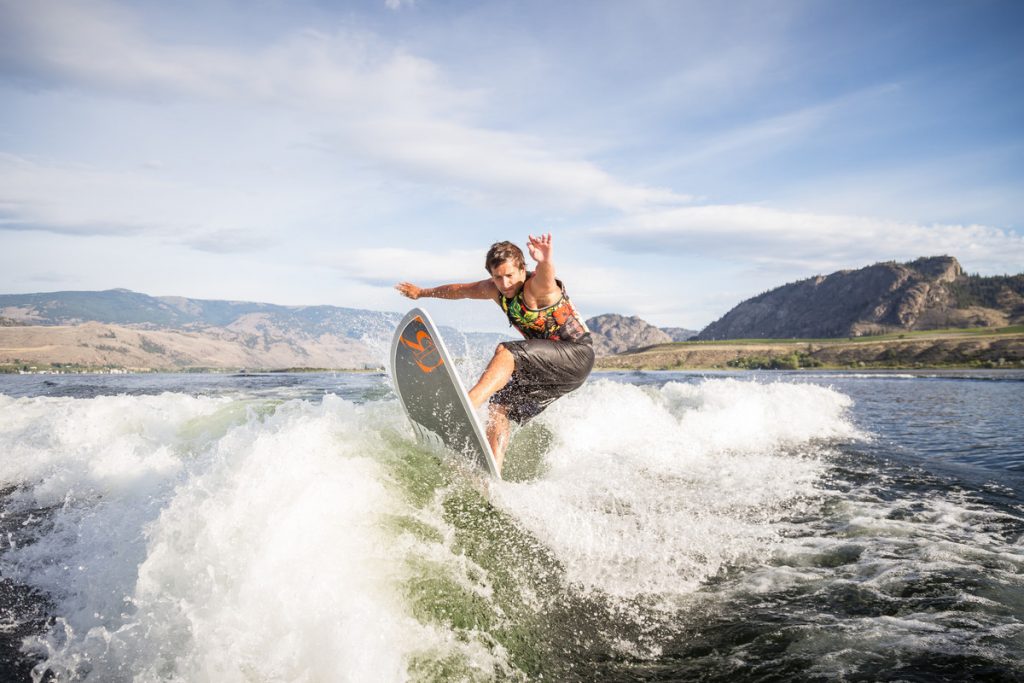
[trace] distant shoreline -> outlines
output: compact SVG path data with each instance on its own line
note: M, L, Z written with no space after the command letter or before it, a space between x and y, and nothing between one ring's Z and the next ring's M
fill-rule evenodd
M708 370L773 369L790 370L808 368L831 370L885 369L891 370L940 369L1024 369L1024 325L1005 328L980 328L897 333L848 339L749 339L720 341L680 342L659 345L597 359L597 368L609 370L622 369L645 370Z
M225 368L129 368L107 367L39 367L24 369L0 364L0 375L58 375L117 374L207 374L240 375L333 373L356 374L372 374L384 372L384 368L285 368L281 369Z
M920 332L902 332L842 339L742 339L718 341L696 341L668 343L597 358L596 369L613 370L791 370L808 368L839 370L996 369L1024 369L1024 325L1002 328L961 328ZM107 354L106 362L75 362L67 357L83 350L99 349L94 344L81 343L43 347L47 353L30 354L28 349L9 350L8 356L17 353L21 358L0 362L0 374L34 374L209 373L214 374L321 373L375 373L384 371L382 367L283 367L223 366L198 364L169 366L119 364ZM166 353L150 353L145 360L166 360ZM108 326L95 326L95 332L112 329Z

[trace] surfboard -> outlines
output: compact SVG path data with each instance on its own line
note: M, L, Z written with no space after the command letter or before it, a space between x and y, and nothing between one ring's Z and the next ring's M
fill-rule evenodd
M484 431L475 413L442 338L429 315L424 309L414 308L406 314L396 329L391 348L391 372L396 392L412 424L417 440L426 445L445 448L469 460L482 470L500 479L500 474Z

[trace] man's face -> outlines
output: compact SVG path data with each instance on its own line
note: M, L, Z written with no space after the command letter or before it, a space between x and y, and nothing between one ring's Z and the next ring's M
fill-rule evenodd
M526 272L525 267L518 267L512 260L508 260L495 267L491 271L491 277L496 286L503 295L511 298L525 281L526 277Z

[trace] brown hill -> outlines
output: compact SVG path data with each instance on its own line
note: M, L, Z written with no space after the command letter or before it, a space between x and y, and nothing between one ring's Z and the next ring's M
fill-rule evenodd
M123 289L99 291L75 291L0 295L0 365L11 367L60 364L90 367L145 368L170 370L196 368L248 368L275 369L304 367L346 369L383 366L394 327L401 316L396 313L330 306L283 306L263 303L152 296ZM449 348L456 356L488 354L497 342L507 339L507 335L465 332L442 326Z
M280 368L301 367L357 369L382 365L379 354L362 342L334 334L311 337L264 333L257 338L243 330L222 328L187 331L183 330L148 330L91 322L78 325L0 327L0 365L36 365L71 364L79 366L142 369L178 370L197 367L214 368Z
M636 316L627 317L616 314L603 314L586 320L587 327L591 330L596 355L602 356L673 341L668 334Z
M742 302L699 334L697 340L854 337L901 331L938 329L956 327L1000 327L1024 322L1024 275L996 277L967 276L955 258L942 256L919 259L906 264L882 263L851 271L842 271L785 285Z

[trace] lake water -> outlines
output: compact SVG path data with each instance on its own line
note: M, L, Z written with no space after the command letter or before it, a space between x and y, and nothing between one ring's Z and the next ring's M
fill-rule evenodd
M580 681L1017 681L1024 678L1024 378L1022 372L803 373L596 373L581 390L558 402L514 437L504 482L490 482L417 446L386 376L371 374L0 376L0 680L371 681L527 680Z

